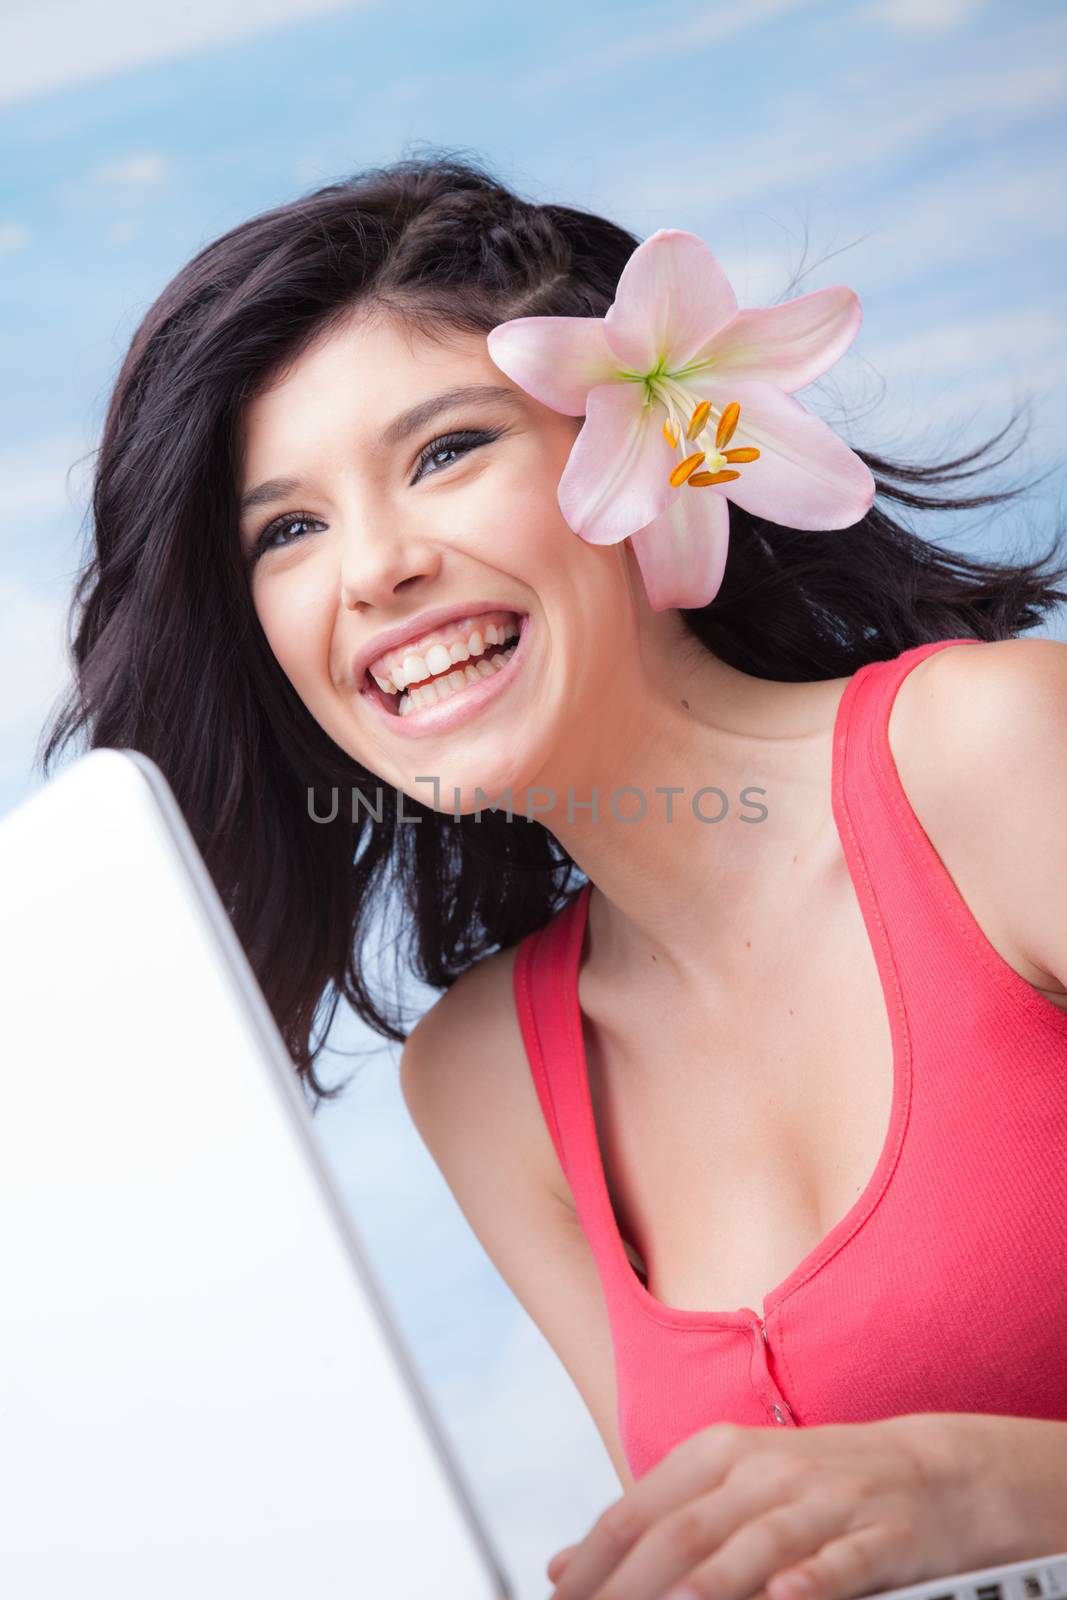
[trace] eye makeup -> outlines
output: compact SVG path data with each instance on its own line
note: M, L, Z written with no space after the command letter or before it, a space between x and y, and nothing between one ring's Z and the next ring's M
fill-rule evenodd
M416 459L414 475L410 481L413 487L425 476L425 469L432 457L450 450L460 458L480 445L494 441L508 431L505 427L458 430L438 435L421 449ZM300 535L279 545L271 546L270 541L275 535L287 532L295 525L320 521L304 511L293 511L271 519L258 535L254 536L246 557L247 564L251 566L270 548L285 548L307 535ZM444 467L435 468L431 476L445 470L450 463L446 463Z

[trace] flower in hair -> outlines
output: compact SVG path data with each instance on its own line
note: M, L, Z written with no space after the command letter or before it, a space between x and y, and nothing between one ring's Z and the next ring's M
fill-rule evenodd
M853 342L862 321L855 292L841 285L815 291L770 308L741 310L721 265L701 238L677 229L659 229L637 247L622 270L614 300L604 317L522 317L500 323L487 335L490 359L519 386L551 409L585 418L558 485L559 506L570 529L592 544L614 544L630 536L653 609L706 606L722 585L729 535L728 500L756 516L804 531L850 528L867 513L876 488L868 467L830 427L791 396L827 371Z

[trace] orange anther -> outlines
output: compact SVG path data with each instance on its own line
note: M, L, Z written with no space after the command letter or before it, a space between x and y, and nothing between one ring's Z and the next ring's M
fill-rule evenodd
M705 399L696 406L686 430L686 440L692 440L697 436L703 427L710 409L710 402Z
M695 472L688 477L689 486L701 487L716 484L724 483L739 478L741 474L736 471L725 470L717 472Z
M755 447L741 447L725 451L725 459L731 462L750 462L756 460L761 452Z
M676 447L678 443L678 439L669 424L665 419L662 425L663 433L667 441L672 447Z
M736 428L740 413L740 405L736 402L730 402L722 413L717 428L715 441L717 449L721 450L728 443Z
M705 452L701 451L688 456L673 469L669 477L669 481L672 487L678 487L686 481L705 459Z

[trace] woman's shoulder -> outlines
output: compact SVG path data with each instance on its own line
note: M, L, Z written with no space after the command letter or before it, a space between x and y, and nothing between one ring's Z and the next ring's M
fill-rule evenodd
M902 680L897 699L918 698L920 686L930 708L952 713L952 726L964 732L995 727L1008 709L1035 710L1055 710L1049 695L1055 695L1067 682L1067 642L1039 637L1016 637L1004 640L971 642L936 650L917 663Z
M487 955L467 970L437 999L408 1036L401 1059L401 1086L406 1104L432 1154L449 1177L448 1165L457 1166L489 1137L516 1177L519 1169L573 1212L574 1204L540 1108L518 1020L514 996L514 969L518 945ZM478 1163L485 1171L484 1155Z
M940 650L924 658L904 677L894 699L889 726L893 752L911 763L915 779L952 792L963 801L976 783L985 794L985 802L972 807L976 821L988 812L989 791L1001 784L1017 799L1013 779L1031 772L1034 763L1067 747L1067 643L1045 638L1014 638Z
M1067 643L1046 638L1016 638L936 651L922 660L903 678L893 703L888 731L892 755L907 797L930 841L982 920L991 939L1012 966L1036 986L1046 989L1066 983L1067 943L1061 909L1067 890L1067 831L1063 826L1067 788Z

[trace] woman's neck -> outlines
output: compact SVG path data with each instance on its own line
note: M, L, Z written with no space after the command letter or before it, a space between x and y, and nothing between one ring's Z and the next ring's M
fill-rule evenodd
M821 869L833 834L830 781L834 718L846 680L794 683L770 682L736 671L695 642L681 651L664 629L664 649L652 647L614 671L598 702L576 717L568 738L535 783L555 794L554 807L538 815L600 892L595 919L600 951L616 971L643 970L651 959L680 980L704 970L715 928L731 932L786 905L808 875Z

